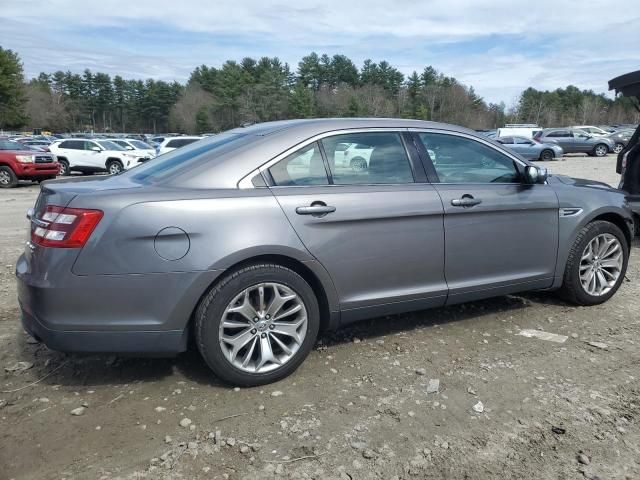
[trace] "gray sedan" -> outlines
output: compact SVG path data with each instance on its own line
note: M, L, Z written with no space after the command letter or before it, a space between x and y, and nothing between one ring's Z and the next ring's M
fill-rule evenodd
M45 182L30 217L30 240L17 263L18 295L24 329L53 349L64 351L172 355L185 350L192 336L206 363L221 379L234 385L256 385L272 382L291 374L310 352L321 329L335 328L361 319L435 307L530 290L557 290L566 300L581 305L598 305L613 296L624 279L631 241L632 218L623 193L597 182L552 176L495 142L462 127L412 120L368 119L314 119L267 123L237 129L195 142L118 175ZM371 149L368 168L357 171L336 162L340 144L361 144Z
M587 132L578 129L568 128L549 128L539 132L534 136L534 140L541 143L554 143L562 147L565 153L585 153L591 156L595 156L602 157L614 151L615 142L609 138L600 136L600 137L593 136Z
M516 152L528 160L541 160L543 161L558 160L563 157L564 151L559 145L551 143L539 143L527 138L515 136L516 137L501 137L494 139L499 143Z

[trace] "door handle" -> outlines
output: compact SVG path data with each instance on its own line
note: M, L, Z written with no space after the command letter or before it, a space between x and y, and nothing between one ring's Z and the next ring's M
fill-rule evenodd
M336 207L332 206L328 206L324 204L313 204L310 206L301 206L296 208L296 213L300 215L312 215L318 217L322 217L328 214L336 211Z
M480 204L482 201L479 199L475 199L472 195L466 194L461 197L462 198L456 199L451 199L451 206L462 207L471 207Z

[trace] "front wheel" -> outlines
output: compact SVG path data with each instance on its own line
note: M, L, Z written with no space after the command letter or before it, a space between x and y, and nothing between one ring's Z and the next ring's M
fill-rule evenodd
M624 149L624 145L621 143L616 143L613 149L613 153L618 154Z
M60 176L66 176L70 175L70 167L68 161L64 160L59 160L59 172Z
M112 175L116 175L120 173L124 170L123 164L119 161L116 160L108 162L107 167L108 173Z
M311 287L300 275L285 267L274 264L256 264L244 268L227 276L211 289L198 306L195 318L195 334L198 347L207 364L219 378L230 384L240 386L255 386L270 383L286 377L298 368L312 348L318 333L320 323L318 302Z
M358 173L366 171L368 167L368 165L366 161L363 157L354 157L350 162L350 167L353 171Z
M594 221L581 229L570 251L565 269L563 284L559 293L564 298L576 304L586 306L599 304L605 302L615 294L624 279L628 263L629 247L622 231L615 225L606 221Z
M602 157L608 154L608 148L606 145L602 144L597 144L592 152L598 157Z
M549 161L553 160L554 156L553 152L551 150L545 149L547 150L543 150L540 155L540 160L545 161Z
M0 166L0 188L12 188L18 186L18 178L15 173L10 167L6 166Z

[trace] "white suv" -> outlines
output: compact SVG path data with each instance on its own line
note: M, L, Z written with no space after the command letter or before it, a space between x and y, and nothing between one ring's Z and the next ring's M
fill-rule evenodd
M137 139L129 138L119 138L115 139L111 139L110 141L122 147L132 153L142 158L146 161L151 159L155 157L157 153L155 148L147 143Z
M68 139L52 143L48 149L56 156L60 166L60 175L68 175L73 171L85 173L107 172L111 174L116 174L138 165L140 160L144 161L139 154L132 152L108 140L74 139Z
M202 139L205 137L197 136L180 136L176 137L168 137L163 140L158 147L157 151L158 155L164 154Z

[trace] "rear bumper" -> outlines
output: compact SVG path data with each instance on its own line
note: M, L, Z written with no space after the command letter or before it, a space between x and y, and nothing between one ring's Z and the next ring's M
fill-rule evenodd
M187 330L159 331L62 331L49 328L29 312L21 304L21 315L23 328L32 336L41 341L51 349L71 353L102 353L171 356L186 350L187 342Z
M67 352L138 354L170 356L186 350L189 320L201 296L218 275L219 271L157 273L153 274L79 276L70 272L75 255L67 249L35 247L32 252L27 245L27 251L17 260L16 273L18 296L24 328L52 349Z

